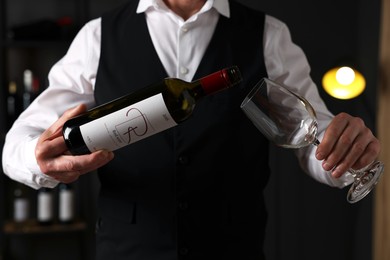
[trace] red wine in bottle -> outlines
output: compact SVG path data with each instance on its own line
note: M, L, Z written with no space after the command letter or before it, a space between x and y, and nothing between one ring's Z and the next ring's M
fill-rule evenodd
M210 95L238 84L242 79L241 74L237 66L231 66L192 82L188 82L175 78L168 78L144 88L94 108L81 115L75 117L64 123L63 130L63 136L66 144L70 152L75 155L86 154L103 149L113 151L120 148L172 127L189 118L194 110L197 101L203 97Z

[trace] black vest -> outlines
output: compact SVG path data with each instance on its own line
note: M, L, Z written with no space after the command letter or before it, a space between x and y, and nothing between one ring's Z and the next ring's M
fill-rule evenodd
M239 107L244 97L260 78L266 76L262 45L265 14L248 8L231 1L231 18L220 17L215 33L194 77L198 78L232 65L238 65L245 80L238 86L205 98L196 106L193 116L180 125L116 151L114 160L98 170L101 186L98 208L99 216L97 228L97 259L173 260L181 258L199 260L214 259L246 259L263 259L262 247L266 217L262 191L269 177L268 158L268 142L249 121ZM102 16L102 30L101 53L95 92L96 102L101 104L167 77L149 36L144 14L136 14L137 1L130 1L125 5Z

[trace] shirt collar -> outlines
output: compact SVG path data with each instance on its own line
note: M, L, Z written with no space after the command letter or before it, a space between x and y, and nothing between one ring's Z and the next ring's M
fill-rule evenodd
M146 10L150 8L159 9L165 9L167 8L165 4L164 4L162 0L140 0L137 9L137 13L142 13L146 11ZM222 15L228 17L230 17L230 9L228 0L208 0L208 1L211 5L211 7L213 7Z

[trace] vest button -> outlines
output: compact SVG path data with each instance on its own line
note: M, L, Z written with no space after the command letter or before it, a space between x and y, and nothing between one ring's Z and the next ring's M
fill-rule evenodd
M185 165L189 163L189 158L188 157L183 155L184 156L180 156L178 159L179 163L183 165Z
M100 230L103 224L103 222L102 218L98 218L96 222L95 229L95 233L98 233Z
M189 253L189 249L185 247L183 247L179 249L180 256L181 255L187 255Z
M189 205L188 202L184 201L180 202L179 202L178 206L180 210L184 211L188 209Z

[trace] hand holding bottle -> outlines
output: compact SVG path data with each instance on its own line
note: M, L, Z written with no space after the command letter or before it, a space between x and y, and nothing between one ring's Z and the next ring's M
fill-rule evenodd
M80 105L65 112L53 125L43 132L36 145L35 154L39 167L44 174L48 175L61 182L66 183L70 183L77 180L80 175L90 172L108 163L114 156L112 152L102 150L90 154L79 156L74 156L67 154L68 149L62 136L62 127L65 121L86 111L85 105Z
M75 181L81 175L94 170L108 163L113 157L113 151L147 137L175 126L191 117L197 101L204 97L229 88L238 84L242 79L241 74L237 66L232 66L213 73L192 82L186 82L176 78L168 78L90 110L86 112L86 107L82 105L67 111L48 129L41 136L36 147L36 159L42 172L63 183L69 183Z

